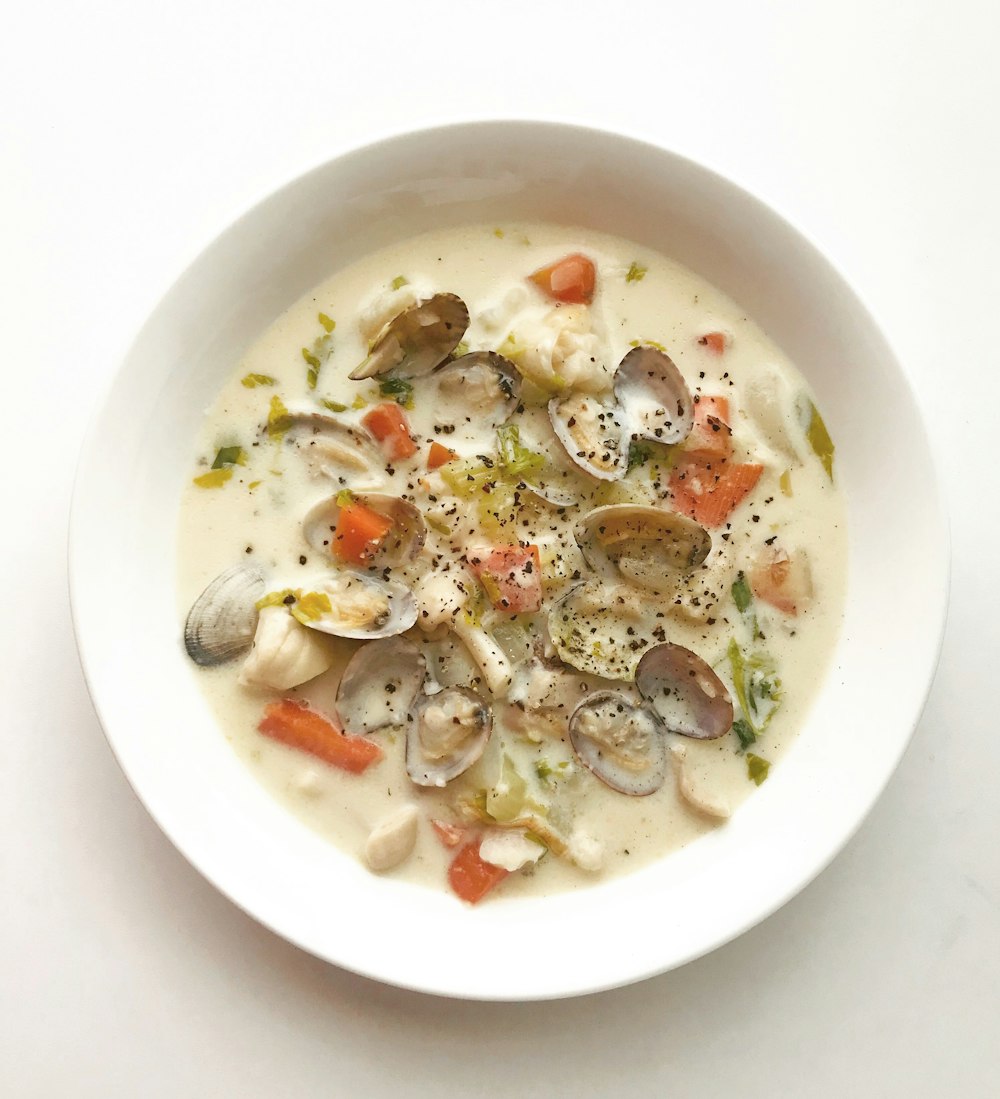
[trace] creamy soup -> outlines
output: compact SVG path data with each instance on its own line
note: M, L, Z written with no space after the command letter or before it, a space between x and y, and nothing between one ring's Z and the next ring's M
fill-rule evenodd
M179 593L187 650L222 733L267 788L314 829L379 872L453 891L464 900L573 888L641 866L726 823L741 801L768 779L804 721L834 646L845 597L845 503L836 481L834 448L802 375L739 307L695 274L635 243L585 230L525 223L432 233L380 251L334 275L281 316L248 351L204 419L180 516Z

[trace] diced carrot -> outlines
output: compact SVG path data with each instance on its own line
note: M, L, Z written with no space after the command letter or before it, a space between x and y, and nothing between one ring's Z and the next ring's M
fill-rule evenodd
M504 546L496 547L483 557L473 555L469 560L469 566L480 582L496 609L512 613L532 613L540 611L543 593L540 556L538 545L524 546Z
M716 355L722 355L726 349L728 342L727 338L724 333L718 332L711 332L703 335L698 339L698 343L703 346Z
M556 301L578 304L589 304L593 298L596 282L596 270L592 261L584 255L577 253L569 255L554 263L533 272L529 277L545 294Z
M434 470L458 457L455 452L436 441L432 441L429 451L427 463L428 470Z
M725 522L736 507L755 486L763 470L763 466L758 464L732 464L723 460L714 464L686 463L675 468L671 474L670 485L674 506L677 511L692 518L705 527L719 527Z
M393 526L393 520L357 502L350 502L340 509L332 542L332 552L339 560L360 565L373 556Z
M443 845L450 848L458 846L466 836L466 829L452 823L438 819L431 819L430 823L436 834Z
M476 839L463 846L449 866L448 879L453 891L463 900L471 904L477 903L508 875L508 870L495 866L482 859L479 854L480 840Z
M786 614L795 616L810 603L813 595L812 577L807 559L800 550L793 558L782 548L764 546L757 554L749 570L750 585L755 596Z
M380 443L387 457L391 460L398 460L411 457L418 449L412 437L408 422L404 413L397 403L390 401L377 405L362 418L362 423Z
M694 424L682 447L686 460L707 463L730 457L732 452L732 434L729 415L729 402L726 397L712 396L700 396L694 406Z
M282 699L268 705L258 728L261 733L286 745L308 753L331 765L355 774L364 772L369 766L382 758L382 749L373 741L364 737L346 735L327 717L292 699Z

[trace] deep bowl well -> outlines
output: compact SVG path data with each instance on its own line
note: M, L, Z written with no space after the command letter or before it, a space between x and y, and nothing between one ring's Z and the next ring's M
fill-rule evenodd
M915 726L933 673L942 631L947 587L947 536L928 440L904 375L872 318L844 280L807 240L758 200L714 173L668 151L619 135L546 122L466 123L397 137L337 157L285 186L228 227L181 276L142 328L92 425L80 464L71 521L70 572L76 633L88 683L112 748L139 797L173 843L218 888L268 927L322 958L381 980L431 992L486 999L530 999L568 995L627 983L677 966L733 938L783 904L823 868L858 826L891 775ZM849 585L843 632L811 717L782 765L727 825L644 870L588 889L544 898L500 900L473 910L446 894L378 878L312 832L266 793L219 733L182 652L174 583L177 510L201 416L250 344L280 313L333 271L386 244L433 228L507 220L556 221L626 236L676 259L725 291L786 351L813 387L838 448L838 472L849 498Z

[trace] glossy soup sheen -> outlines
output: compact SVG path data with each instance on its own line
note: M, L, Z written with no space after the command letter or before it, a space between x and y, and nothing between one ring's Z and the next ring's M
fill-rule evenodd
M279 697L298 698L332 716L340 672L359 642L333 638L331 670L288 692L239 684L243 656L214 668L193 668L223 735L268 790L302 820L349 854L361 858L371 829L404 803L420 810L413 853L387 874L436 888L447 888L447 869L457 849L442 842L429 820L446 820L476 838L484 827L467 806L513 773L525 782L524 798L564 836L585 844L588 869L550 851L497 886L496 897L571 889L641 867L717 827L735 827L724 818L776 770L804 720L831 655L842 615L846 577L846 502L822 459L807 384L784 355L733 302L693 273L635 243L581 229L508 223L429 234L383 250L335 274L279 317L250 349L205 415L180 513L179 619L215 575L243 560L259 561L269 572L267 591L309 587L331 564L302 538L302 518L314 504L343 488L287 438L271 440L264 429L274 396L288 407L324 399L349 406L343 417L356 421L382 400L377 379L350 382L347 374L365 358L369 343L358 322L442 290L460 295L472 314L465 344L529 360L561 313L525 276L568 253L582 252L596 264L596 291L583 325L607 381L631 345L641 342L666 348L694 396L727 398L735 454L765 466L758 483L713 536L702 589L688 585L681 606L670 599L662 621L667 639L692 649L732 684L732 644L745 659L767 658L759 677L781 701L756 742L745 748L734 730L714 741L668 736L685 750L683 764L671 756L664 785L650 796L631 797L610 789L578 762L565 734L565 712L535 722L497 704L494 730L482 759L443 789L416 788L406 774L403 729L373 732L385 756L362 775L349 774L263 736L257 729L266 705ZM669 506L670 452L655 449L614 485L578 476L579 505L557 517L543 507L529 507L516 537L494 531L496 544L519 539L541 545L546 606L572 583L572 560L546 551L556 525L570 531L578 517L594 506L631 500ZM442 482L426 478L427 445L435 437L464 458L492 452L495 431L477 420L434 434L440 411L413 379L412 408L404 409L419 447L409 466L402 462L381 490L410 494L423 509ZM791 615L750 594L747 576L769 541L807 565L812 590ZM518 415L522 441L556 468L571 465L549 427L543 400ZM455 682L473 682L488 696L462 645L439 629L428 642ZM221 448L240 447L246 460L225 476L204 480ZM468 518L476 504L464 499L459 510Z

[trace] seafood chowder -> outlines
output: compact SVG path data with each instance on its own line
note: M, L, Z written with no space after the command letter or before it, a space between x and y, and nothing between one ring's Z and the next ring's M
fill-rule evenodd
M846 566L845 502L837 484L834 447L803 377L738 306L690 271L631 242L585 230L528 224L472 227L429 234L383 250L337 273L280 317L252 347L205 417L180 515L179 590L186 651L222 731L264 785L313 828L378 872L448 889L465 901L578 887L637 868L720 826L780 765L830 661L842 613Z

